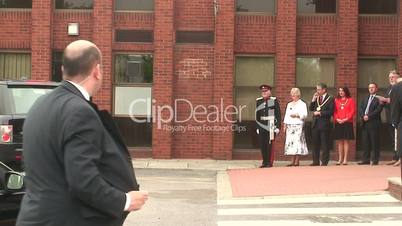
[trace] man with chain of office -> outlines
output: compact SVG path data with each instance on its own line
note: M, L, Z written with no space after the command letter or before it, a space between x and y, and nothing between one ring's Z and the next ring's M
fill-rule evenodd
M260 86L260 90L262 96L256 99L256 113L257 133L260 139L260 147L263 160L262 164L259 168L265 168L272 167L273 162L272 155L272 143L275 138L275 135L279 133L280 129L281 115L280 108L277 98L271 96L271 87L265 84Z
M310 166L320 166L320 147L323 153L321 161L321 165L325 166L328 164L330 156L329 153L330 140L329 139L329 133L331 128L331 124L330 119L333 114L334 110L334 98L327 93L327 84L321 83L316 86L316 91L314 94L311 102L309 108L313 113L312 129L312 133L313 153L312 151L313 162Z

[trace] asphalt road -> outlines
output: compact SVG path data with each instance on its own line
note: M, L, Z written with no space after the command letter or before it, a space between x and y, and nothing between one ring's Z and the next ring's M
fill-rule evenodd
M217 220L216 185L216 171L188 170L174 170L168 169L164 170L156 169L135 169L137 179L140 183L141 189L149 191L150 197L148 201L141 210L130 213L123 226L175 226L188 225L197 226L216 225Z

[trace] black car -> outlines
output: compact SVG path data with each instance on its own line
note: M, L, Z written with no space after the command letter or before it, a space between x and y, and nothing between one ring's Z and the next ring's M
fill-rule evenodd
M0 81L0 161L1 161L12 168L17 171L22 171L22 139L23 133L22 129L23 123L27 113L35 101L41 96L49 92L56 87L57 87L58 83L27 81Z
M41 96L49 92L53 89L58 86L58 83L22 81L0 81L0 225L15 225L15 220L18 214L20 204L24 191L22 186L23 170L22 152L23 124L27 113L36 100Z
M15 171L0 161L0 225L2 226L11 225L15 225L15 221L19 211L21 200L24 194L23 181L24 173L15 172Z

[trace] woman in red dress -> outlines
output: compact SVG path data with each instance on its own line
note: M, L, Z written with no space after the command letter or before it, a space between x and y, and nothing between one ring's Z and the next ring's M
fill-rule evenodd
M349 144L349 140L354 140L353 122L353 118L355 114L356 108L355 101L350 97L350 93L348 87L342 87L338 89L338 95L335 101L335 108L333 117L335 125L334 134L334 138L337 142L338 156L338 160L337 165L347 165L348 159Z

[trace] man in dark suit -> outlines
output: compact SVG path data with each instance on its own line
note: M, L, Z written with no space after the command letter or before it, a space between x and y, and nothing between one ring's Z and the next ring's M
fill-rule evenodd
M323 152L321 161L321 165L324 166L328 165L329 159L329 133L331 128L331 124L330 119L333 114L334 110L334 98L327 93L327 85L322 83L316 86L316 92L313 97L311 102L309 108L313 113L312 130L312 134L313 152L312 154L313 158L313 162L310 166L320 166L320 146Z
M279 102L276 98L271 96L271 87L265 84L260 86L261 94L262 96L256 99L256 114L257 132L260 138L260 147L263 160L262 164L259 168L267 168L272 167L273 162L272 155L272 143L274 139L275 134L279 133L281 122L281 118Z
M394 165L395 166L400 166L401 164L402 150L402 122L401 124L402 118L402 79L400 78L399 78L393 88L393 90L391 94L391 116L394 127L397 128L397 155L399 159L398 160ZM402 172L402 165L401 167L401 174Z
M386 115L387 129L389 135L391 139L392 147L395 148L395 131L396 129L394 128L391 116L391 100L392 90L394 86L397 82L398 77L399 79L399 75L395 70L391 70L393 71L390 71L388 76L390 85L387 88L384 97L379 97L380 100L384 106L385 111ZM392 165L399 166L400 162L397 149L396 151L395 149L394 155L392 161L388 162L387 165Z
M90 98L97 93L102 84L101 55L100 51L93 43L83 40L78 40L68 45L64 52L62 72L65 80L60 86L50 93L38 99L27 115L24 126L23 154L26 173L26 193L23 199L17 222L17 226L118 226L122 225L129 211L139 210L148 198L147 192L140 192L134 173L130 156L108 112L98 110L95 104L90 103Z
M362 100L359 105L359 117L362 121L362 125L361 127L362 131L362 135L363 157L362 161L357 164L362 165L366 165L370 164L370 158L372 165L378 165L379 159L379 131L381 123L381 118L380 116L383 106L380 101L376 96L378 88L377 84L371 82L368 87L369 95ZM371 151L374 153L371 155Z

